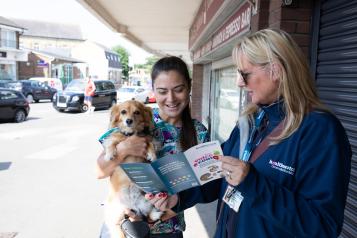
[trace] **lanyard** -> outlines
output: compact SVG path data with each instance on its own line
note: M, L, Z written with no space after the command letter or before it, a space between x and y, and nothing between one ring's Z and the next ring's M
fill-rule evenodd
M246 162L248 161L250 157L254 147L253 142L254 137L259 128L261 127L263 119L265 115L265 111L263 110L261 110L258 115L255 119L255 122L252 129L248 140L243 153L241 160L245 161ZM257 143L258 144L260 143L260 139Z
M102 145L104 141L104 140L112 134L112 133L120 131L121 130L117 127L113 127L115 128L112 128L105 132L98 140Z

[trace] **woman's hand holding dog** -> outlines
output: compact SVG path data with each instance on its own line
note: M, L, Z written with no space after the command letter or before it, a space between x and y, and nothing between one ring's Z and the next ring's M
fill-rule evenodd
M122 162L127 156L134 156L146 158L148 146L148 142L146 137L141 137L134 135L133 135L116 145L117 155L115 159L118 163L118 164Z
M97 161L98 161L96 169L97 178L101 179L110 176L116 168L127 156L131 156L146 157L147 149L148 145L147 138L134 135L129 137L125 140L116 145L116 149L117 151L116 156L113 160L107 161L104 159L105 153L104 151L102 152Z

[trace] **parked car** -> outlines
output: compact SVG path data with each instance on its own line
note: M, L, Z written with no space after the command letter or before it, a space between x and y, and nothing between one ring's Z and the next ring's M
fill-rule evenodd
M31 77L33 78L29 78L29 80L35 80L45 84L47 86L54 88L58 91L62 91L63 89L63 85L61 80L57 78L53 78L39 77Z
M85 87L87 82L82 79L77 79L71 81L66 87L63 91L58 91L53 97L53 106L56 110L61 112L66 111L72 111L70 110L85 112L88 110L88 106L84 102L84 95ZM111 81L107 80L95 80L94 83L96 87L95 94L93 97L92 105L97 109L102 108L109 108L117 103L117 93L114 85Z
M40 101L38 100L51 100L52 102L53 95L58 91L54 88L50 87L45 84L35 80L21 80L22 87L21 90L29 102L29 103L38 102Z
M20 82L17 80L0 80L0 87L5 88L13 89L16 90L21 91L22 86Z
M118 102L123 102L129 100L136 100L144 103L148 103L149 101L149 91L143 87L137 86L122 86L118 91Z
M25 121L28 115L30 110L29 103L21 92L16 90L5 88L0 88L0 119L3 120L12 120L18 123L19 122Z

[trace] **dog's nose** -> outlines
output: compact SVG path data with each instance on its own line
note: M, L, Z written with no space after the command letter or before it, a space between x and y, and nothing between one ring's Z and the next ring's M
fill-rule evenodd
M133 120L131 119L127 119L126 121L127 125L131 125L133 122Z

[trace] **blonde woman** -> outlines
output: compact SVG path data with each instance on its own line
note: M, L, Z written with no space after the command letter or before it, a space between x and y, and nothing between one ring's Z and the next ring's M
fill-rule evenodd
M318 97L305 57L291 37L281 30L264 29L242 39L233 51L233 57L237 65L239 86L246 90L251 99L251 104L245 113L251 119L248 141L240 150L240 128L236 127L226 142L222 144L225 157L220 158L226 177L220 181L214 182L195 190L187 191L168 198L155 198L150 201L163 210L171 208L177 212L199 203L219 199L218 205L216 237L240 238L249 237L336 237L340 234L343 222L343 216L350 175L351 149L344 128L336 117L324 107Z

